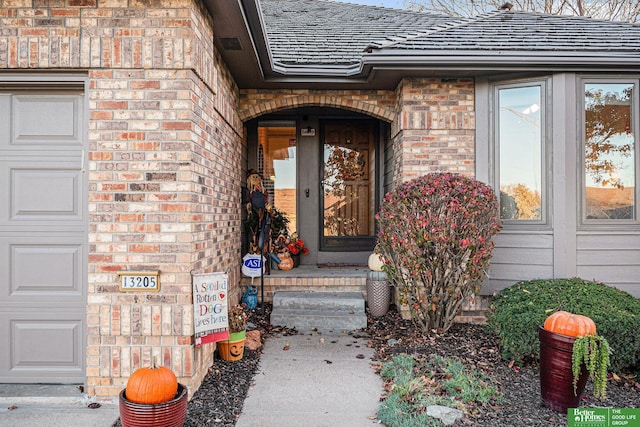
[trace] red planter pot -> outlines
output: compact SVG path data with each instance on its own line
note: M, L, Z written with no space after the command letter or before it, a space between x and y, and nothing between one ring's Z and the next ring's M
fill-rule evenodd
M588 377L588 373L584 364L577 383L576 392L574 394L572 366L572 358L574 338L547 331L543 327L539 327L540 353L540 377L541 395L544 406L559 412L566 413L568 408L578 408Z
M166 402L155 404L141 404L132 402L126 399L126 389L122 390L119 396L119 403L121 423L123 427L179 427L183 426L187 414L188 396L188 391L186 387L179 383L175 399Z

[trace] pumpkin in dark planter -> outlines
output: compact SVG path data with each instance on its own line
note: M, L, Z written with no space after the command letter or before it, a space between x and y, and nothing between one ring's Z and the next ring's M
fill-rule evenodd
M544 329L551 332L570 337L574 337L592 335L596 334L596 326L593 320L586 316L571 313L564 311L557 311L547 318L544 323Z
M124 390L119 394L119 403L121 420L123 427L148 426L178 427L183 425L186 415L188 400L188 391L183 385L178 383L175 374L169 369L161 366L157 368L154 364L153 368L140 368L131 375Z
M597 368L601 371L604 362L605 379L603 384L600 373L596 378L595 394L603 396L606 389L606 368L608 364L608 345L602 337L597 336L595 323L588 317L563 311L559 311L546 318L543 327L539 327L540 350L540 380L542 401L545 406L556 411L566 413L567 409L578 407L589 375L594 376L593 367L589 371L584 363L586 350L580 350L576 354L576 344L582 344L584 339L596 340L599 345L595 349L595 357L598 361Z
M157 367L147 368L144 367L137 370L131 375L127 383L126 390L126 396L128 400L135 403L152 404L165 402L174 398L177 392L178 384L175 374L169 369L163 366Z

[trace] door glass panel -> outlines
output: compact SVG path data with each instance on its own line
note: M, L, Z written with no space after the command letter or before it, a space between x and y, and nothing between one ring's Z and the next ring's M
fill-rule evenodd
M349 240L330 238L352 238L351 249L363 244L369 246L370 242L363 240L358 241L358 237L373 236L374 232L373 212L375 212L374 159L374 136L373 127L369 122L365 123L350 122L350 123L329 123L325 125L324 132L323 157L324 162L323 175L323 234L325 245L339 244L348 251Z
M634 83L590 83L585 85L585 163L584 168L586 189L586 219L606 220L635 219L635 138L632 120L632 104Z
M292 232L297 230L297 221L296 190L297 186L296 175L296 131L295 122L286 123L276 122L278 123L260 122L258 129L258 135L259 171L263 178L263 182L268 193L268 202L289 220L288 230Z

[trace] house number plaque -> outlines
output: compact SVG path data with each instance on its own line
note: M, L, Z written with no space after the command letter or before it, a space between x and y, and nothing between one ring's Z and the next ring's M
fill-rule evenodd
M146 271L134 272L128 271L119 273L120 279L120 291L131 292L139 291L146 292L158 292L160 288L159 276L160 272L158 271Z

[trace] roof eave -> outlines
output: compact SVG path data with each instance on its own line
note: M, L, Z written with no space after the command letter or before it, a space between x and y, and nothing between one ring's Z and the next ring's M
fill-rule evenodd
M271 82L283 80L290 82L312 81L318 78L325 82L335 78L341 82L370 81L373 72L384 70L437 70L466 71L470 70L495 71L519 71L532 69L554 71L561 69L578 71L593 70L637 71L640 66L640 56L621 53L605 53L597 55L588 55L582 52L571 52L559 54L558 52L520 52L498 51L483 52L473 51L462 51L451 53L421 51L411 55L383 54L367 54L360 65L347 66L315 64L303 65L290 65L280 64L272 68L276 75L269 76L266 80Z
M530 51L472 50L447 52L439 51L415 50L408 54L405 50L401 55L397 51L387 52L375 52L364 56L363 63L378 66L391 64L412 66L429 64L443 66L477 65L516 66L524 65L557 67L562 66L593 66L597 64L599 68L608 68L620 66L640 66L640 52L599 52L592 54L588 52Z

